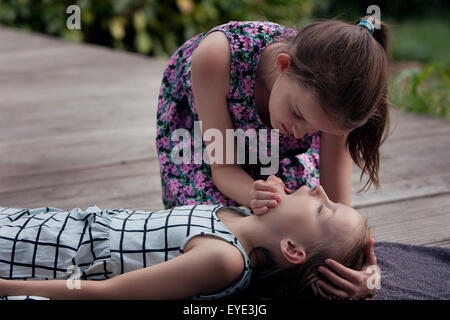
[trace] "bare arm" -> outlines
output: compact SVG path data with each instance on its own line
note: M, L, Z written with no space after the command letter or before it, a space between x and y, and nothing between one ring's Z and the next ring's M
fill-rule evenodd
M352 160L349 152L345 145L346 136L339 136L322 133L320 141L320 181L329 198L333 201L341 203L350 206L351 204L351 192Z
M153 266L133 271L105 280L81 280L80 289L67 289L66 280L36 280L24 281L0 279L0 296L30 295L46 297L52 299L159 299L180 299L201 293L206 294L223 288L238 277L243 269L243 260L238 251L231 247L231 245L221 240L214 242L207 241L204 245L195 246L187 252L166 262Z
M186 253L168 261L151 267L123 274L108 280L108 290L109 298L116 299L180 299L199 294L207 294L223 288L237 278L243 270L243 259L240 252L224 241L215 239L194 247Z
M249 174L247 174L237 162L237 155L236 138L234 145L234 150L226 150L226 129L234 129L227 103L227 97L229 89L229 83L230 61L231 57L228 40L222 32L213 32L202 40L200 44L193 54L191 65L191 76L193 93L199 118L202 123L202 129L203 135L207 129L214 129L219 130L223 138L222 150L215 150L213 155L210 141L205 140L207 150L209 158L217 157L219 163L211 163L212 179L214 183L223 194L241 204L250 207L250 193L254 180ZM233 163L226 161L226 152L233 152L231 159L235 159ZM220 160L217 156L220 151L223 156Z
M106 281L80 280L80 289L74 289L76 288L69 289L66 280L29 280L25 281L19 280L8 280L0 279L0 296L12 296L25 295L45 297L50 299L71 300L79 299L90 300L104 299L105 285Z

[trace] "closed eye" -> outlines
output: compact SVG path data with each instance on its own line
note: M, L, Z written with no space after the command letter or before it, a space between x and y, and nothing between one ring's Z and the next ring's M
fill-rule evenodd
M318 214L320 214L322 210L323 206L323 202L318 209Z
M291 107L291 111L295 117L299 119L303 119L302 115L298 114L293 107Z

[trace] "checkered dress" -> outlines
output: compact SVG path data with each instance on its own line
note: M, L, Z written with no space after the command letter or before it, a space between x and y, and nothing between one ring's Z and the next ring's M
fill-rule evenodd
M0 277L8 279L63 279L78 278L86 280L96 280L107 279L123 273L158 264L182 254L186 243L192 238L199 235L212 235L224 240L237 247L242 254L245 264L243 275L240 279L221 292L211 295L197 295L189 299L215 299L222 298L244 289L248 286L251 274L249 257L238 240L220 220L217 216L217 212L226 206L220 205L187 205L165 210L145 212L122 209L102 210L95 206L83 211L78 208L68 211L55 208L19 209L0 207ZM227 206L227 208L244 215L251 214L242 208Z

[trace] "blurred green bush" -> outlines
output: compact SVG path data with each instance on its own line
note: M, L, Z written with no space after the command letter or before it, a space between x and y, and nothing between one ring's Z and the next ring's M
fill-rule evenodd
M448 39L450 28L446 19L442 17L450 17L448 3L444 0L432 0L425 2L418 0L411 0L410 5L400 0L379 1L365 0L358 1L348 0L171 0L75 0L0 0L0 23L7 25L61 37L74 41L92 43L157 56L167 56L172 54L183 42L194 35L208 30L217 25L233 20L268 20L299 29L317 18L336 18L348 21L354 21L365 13L367 7L372 4L379 4L382 20L389 19L393 33L392 59L397 60L418 60L425 62L431 61L438 52L447 52L449 42L441 39ZM66 26L66 21L69 16L66 12L67 7L74 4L81 8L81 30L69 30ZM425 21L416 20L415 16L423 18L423 14L431 18ZM435 21L435 17L441 17L440 21Z
M407 111L435 116L450 120L450 115L449 111L450 103L450 59L444 59L437 62L433 62L426 65L422 68L417 68L407 69L400 72L389 82L389 90L392 102L398 107Z
M0 4L0 23L7 25L44 33L65 38L74 41L93 43L150 55L168 57L185 41L194 35L208 30L215 26L233 20L269 20L292 27L296 27L309 22L315 7L326 6L327 0L314 1L310 0L139 0L116 0L112 1L100 0L80 0L76 1L46 0L37 1L27 0L2 0ZM66 26L66 21L69 16L66 12L66 8L74 4L81 8L81 30L69 30Z
M317 12L318 15L333 16L343 20L347 20L351 21L360 16L366 11L366 8L372 5L376 5L380 8L381 18L382 20L386 20L386 18L397 21L414 20L414 19L427 17L432 18L449 18L450 4L448 0L429 0L425 1L421 0L363 0L328 0L326 6L321 6L321 10Z
M418 18L405 21L400 21L388 20L387 22L391 31L391 40L390 59L396 61L418 61L423 63L427 63L444 59L450 55L450 23L446 20L442 18L435 18L425 17L423 18Z

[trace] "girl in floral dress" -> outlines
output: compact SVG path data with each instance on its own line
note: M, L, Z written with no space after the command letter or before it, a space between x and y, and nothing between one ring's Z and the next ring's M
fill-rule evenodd
M368 177L367 186L373 184L378 188L379 149L388 125L387 74L387 53L388 34L386 25L370 17L362 17L355 25L336 20L320 20L298 31L268 21L232 21L189 39L170 58L162 79L157 114L157 136L156 141L161 173L163 202L166 208L189 204L208 204L241 205L251 208L254 214L263 214L282 201L274 185L266 180L270 174L275 175L288 193L304 185L313 188L321 184L332 201L350 205L352 163L357 164ZM331 293L338 295L363 289L363 281L356 283L345 278L345 272L359 272L332 263L332 269L340 275L328 274L338 288L328 288ZM243 161L239 162L240 152L235 142L230 150L226 134L229 129L248 133L244 149L245 153ZM374 261L373 242L368 243L368 256ZM263 146L272 163L264 161ZM249 161L256 154L256 161Z

